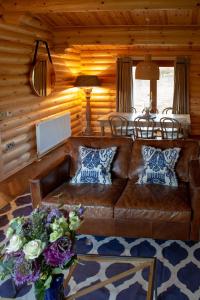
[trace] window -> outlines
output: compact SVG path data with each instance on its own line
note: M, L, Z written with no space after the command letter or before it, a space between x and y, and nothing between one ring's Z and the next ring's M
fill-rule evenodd
M163 109L167 107L171 107L173 106L173 102L174 82L174 67L160 67L160 78L157 82L157 108L159 112L162 112Z
M150 94L152 99L152 106L156 109L161 113L164 108L173 106L174 79L174 67L170 66L160 66L160 79L155 82L150 82L150 80L135 80L135 71L136 67L134 65L133 70L133 104L132 106L136 108L137 112L141 112L144 107L150 106Z

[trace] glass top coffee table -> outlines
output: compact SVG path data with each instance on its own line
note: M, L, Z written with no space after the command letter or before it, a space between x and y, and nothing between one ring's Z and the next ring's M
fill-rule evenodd
M157 299L156 278L156 258L128 257L106 256L91 254L92 255L78 255L78 262L70 268L68 275L66 277L64 285L66 289L65 300L73 300L77 299L84 300L93 300L124 299L128 300L135 299L144 300L142 299L150 300Z

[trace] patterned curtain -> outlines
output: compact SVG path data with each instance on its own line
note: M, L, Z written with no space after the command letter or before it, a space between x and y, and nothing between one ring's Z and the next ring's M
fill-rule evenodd
M132 67L132 59L129 57L123 57L117 59L117 69L116 98L116 110L119 112L131 112L132 103L132 99L133 95L132 96L133 88Z
M179 114L185 114L189 113L189 62L188 58L180 57L179 56L176 60L175 64L174 81L174 87L173 108L173 112L175 112Z

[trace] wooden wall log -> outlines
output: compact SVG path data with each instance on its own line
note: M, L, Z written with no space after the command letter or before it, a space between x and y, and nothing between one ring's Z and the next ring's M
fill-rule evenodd
M97 44L108 45L112 44L113 45L119 44L124 45L133 45L131 44L140 45L159 45L163 44L167 46L176 45L189 45L192 43L193 45L200 46L200 33L199 29L194 30L186 28L185 30L180 29L162 28L156 28L150 29L144 28L140 30L130 26L129 27L125 27L108 27L102 33L102 28L98 27L99 28L71 28L63 31L59 30L59 32L54 32L54 44L58 47L64 44L73 45L93 45Z
M30 54L30 53L32 50L32 45L28 45L17 42L13 42L5 40L2 39L1 43L0 44L0 51L8 53L13 53L26 54Z
M21 168L25 167L28 164L26 163L30 163L30 161L32 161L36 159L34 156L35 151L31 151L33 152L27 152L16 159L14 159L4 167L4 171L10 176L14 173L13 169L14 170L18 169L19 171L20 166L22 166Z
M26 123L26 125L19 127L4 131L3 133L2 131L1 138L2 138L2 142L4 142L15 137L16 136L29 133L29 132L34 131L35 133L35 129L34 124L31 124L31 122L28 126Z
M28 143L24 143L23 145L18 146L13 150L8 152L3 155L3 159L4 165L9 162L16 158L21 156L21 155L26 153L27 152L28 152L36 146L35 141L32 141Z
M29 81L29 77L26 75L0 75L0 86L9 86L7 87L14 85L26 85L30 82L27 81Z
M30 70L30 66L28 65L20 65L12 64L14 65L10 64L2 64L0 70L0 75L26 75L28 74Z
M3 52L0 52L0 63L7 64L7 63L10 64L27 64L31 62L31 57L29 55L23 54L15 54L15 55Z
M13 84L12 89L10 89L6 86L7 87L2 86L0 92L0 96L2 97L13 96L13 98L16 94L16 96L19 95L27 94L27 95L31 93L32 91L30 85L24 85L20 86L16 85L14 85Z
M16 135L13 139L7 140L3 143L2 141L2 152L6 152L10 150L7 150L7 145L11 143L14 143L16 147L17 146L20 145L29 141L32 139L35 140L35 132L28 132L28 133L17 136Z

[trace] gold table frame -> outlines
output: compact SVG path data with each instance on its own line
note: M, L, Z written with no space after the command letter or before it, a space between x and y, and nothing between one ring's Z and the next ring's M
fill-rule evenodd
M74 300L79 297L83 296L98 289L103 287L116 281L124 278L128 276L146 268L150 269L149 273L148 284L147 296L146 300L153 300L154 293L152 292L155 290L155 300L157 297L157 291L155 282L156 280L155 272L156 268L156 258L152 257L153 258L135 257L124 257L106 256L102 256L94 254L88 254L86 255L78 255L77 263L71 266L68 274L64 282L64 287L65 289L74 271L78 264L78 261L89 261L106 262L117 263L115 262L126 263L133 263L138 265L132 267L132 268L122 272L109 278L105 280L89 286L84 288L69 296L65 297L65 300Z

